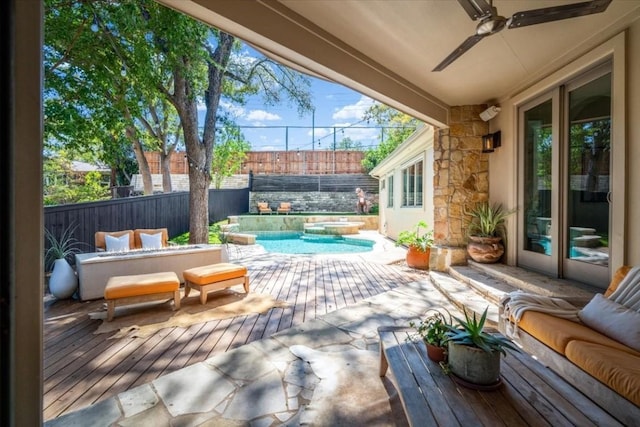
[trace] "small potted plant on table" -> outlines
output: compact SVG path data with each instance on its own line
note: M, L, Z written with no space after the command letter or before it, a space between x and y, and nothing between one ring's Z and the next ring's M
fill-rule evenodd
M425 221L419 221L416 225L414 229L410 231L406 230L401 232L400 233L396 242L396 246L405 245L408 247L406 258L407 263L409 267L428 270L429 268L430 249L433 244L433 231L429 229ZM424 232L420 231L424 228Z
M500 384L500 365L501 355L506 355L506 349L518 350L505 336L486 332L484 329L488 308L487 306L479 320L474 312L472 317L464 310L465 319L453 317L457 324L448 326L447 338L448 352L448 370L465 385L478 388L493 387Z
M449 328L452 323L452 318L450 313L445 309L441 311L433 309L426 312L425 317L418 322L411 321L409 325L417 330L414 336L420 337L425 343L428 357L435 362L446 361L446 350Z

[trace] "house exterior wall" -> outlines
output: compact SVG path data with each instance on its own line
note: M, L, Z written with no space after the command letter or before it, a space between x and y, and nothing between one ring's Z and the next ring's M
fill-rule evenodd
M631 237L640 235L640 223L632 219L640 217L640 169L636 165L640 164L640 72L640 55L633 54L640 51L640 21L635 21L625 32L615 35L597 48L575 59L522 92L498 101L503 110L490 124L490 132L502 131L502 146L490 155L490 201L503 203L506 207L518 207L518 142L517 127L519 106L589 70L608 59L612 59L613 75L612 115L613 119L612 169L615 175L612 182L612 205L610 247L610 274L623 264L640 265L640 240ZM516 215L508 219L507 230L513 244L507 246L505 261L511 265L517 265L517 247L515 243L518 230Z
M434 129L428 125L417 130L386 159L372 171L371 175L379 179L379 232L384 235L395 240L401 231L410 229L419 221L425 221L432 229L434 223L433 210L433 189ZM424 168L423 183L423 207L402 207L402 171L406 166L420 160L423 161ZM393 206L389 207L387 183L389 176L393 176L394 188L393 192L394 196Z

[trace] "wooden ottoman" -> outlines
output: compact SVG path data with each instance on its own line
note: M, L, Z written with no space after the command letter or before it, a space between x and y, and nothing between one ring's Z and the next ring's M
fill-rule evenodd
M190 289L194 289L200 291L200 300L201 304L205 304L207 300L207 296L208 292L230 287L239 284L243 284L245 292L249 294L249 278L246 267L228 263L216 263L218 264L207 265L186 270L182 273L185 281L185 298L189 295Z
M173 298L174 302L174 310L180 309L180 280L175 272L160 272L146 274L111 277L108 281L104 293L104 297L107 302L107 321L112 321L116 305L118 306L143 302L159 300L165 300Z

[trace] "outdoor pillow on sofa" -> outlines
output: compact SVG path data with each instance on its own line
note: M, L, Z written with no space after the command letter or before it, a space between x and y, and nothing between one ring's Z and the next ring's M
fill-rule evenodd
M105 235L106 251L109 252L116 252L127 251L130 249L129 236L128 234L124 234L123 236L116 237L109 235Z
M640 352L640 313L608 299L600 294L596 294L592 300L579 312L579 316L582 322L605 335L618 341Z
M95 246L97 251L103 251L107 250L106 241L106 236L119 237L124 235L128 235L129 247L126 249L133 249L134 238L134 234L133 230L123 230L121 231L107 232L99 231L95 233Z
M141 240L143 249L162 249L162 233L150 234L140 233Z
M134 243L133 247L137 249L156 249L163 248L168 246L168 228L159 228L157 229L136 229L133 231ZM145 237L146 243L142 238L143 234L150 236L154 236L160 234L160 243L158 247L157 240L150 242ZM154 237L155 240L159 237Z

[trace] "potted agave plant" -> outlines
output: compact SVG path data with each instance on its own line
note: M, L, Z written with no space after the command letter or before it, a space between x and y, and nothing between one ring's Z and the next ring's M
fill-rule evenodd
M480 202L471 211L466 213L472 218L468 223L467 233L469 240L467 247L467 251L469 255L474 261L482 263L494 263L498 261L504 253L503 237L505 234L505 219L514 212L505 210L501 204L494 204L492 205L487 202Z
M419 221L413 229L400 232L396 244L397 246L404 245L408 247L406 258L407 264L410 267L420 269L429 269L430 249L434 242L433 235L433 231L429 229L425 221Z
M493 386L500 383L500 365L501 355L506 355L506 349L519 350L504 336L485 332L484 327L488 310L488 306L479 319L474 312L472 317L464 310L465 319L453 317L457 323L448 327L447 337L448 353L448 370L466 384L480 386Z
M52 271L48 283L50 293L58 299L63 299L70 298L77 289L78 281L76 274L74 270L69 263L68 259L77 253L81 252L80 246L81 244L73 235L77 226L72 227L68 226L62 233L59 238L49 230L45 228L45 235L48 242L49 246L45 254L45 261L48 265L52 265Z
M440 310L433 309L426 312L425 317L418 322L410 321L409 325L416 330L415 334L410 337L412 338L419 337L425 343L427 351L427 356L432 360L436 362L446 361L446 350L449 328L452 323L452 316L446 309Z

